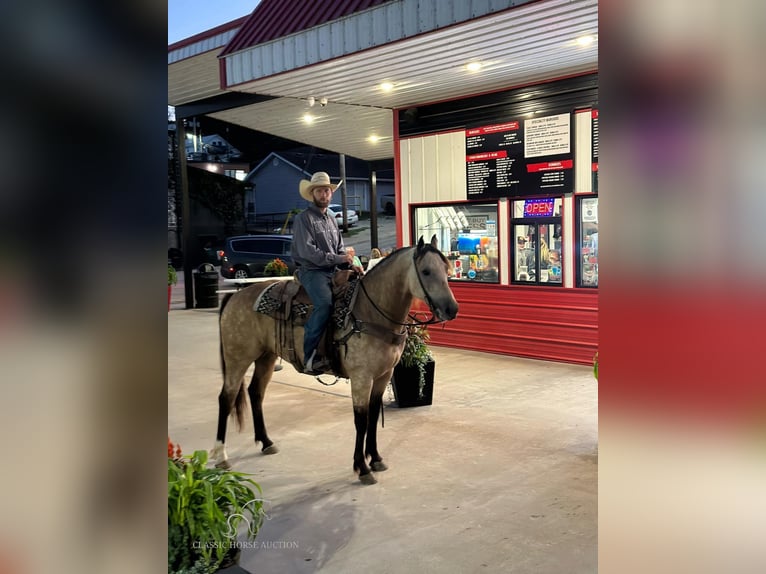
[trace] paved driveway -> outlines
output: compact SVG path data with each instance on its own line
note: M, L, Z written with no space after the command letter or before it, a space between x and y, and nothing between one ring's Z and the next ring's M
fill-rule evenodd
M348 246L353 246L360 257L362 255L369 256L371 250L370 227L370 219L359 220L359 223L352 228L349 228L349 232L344 236L344 243ZM378 227L378 247L382 250L393 250L396 246L396 217L379 214L377 219Z

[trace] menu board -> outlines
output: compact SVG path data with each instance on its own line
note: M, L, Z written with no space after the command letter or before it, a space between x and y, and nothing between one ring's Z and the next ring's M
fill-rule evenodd
M599 127L598 110L594 108L591 113L591 122L592 132L591 136L592 148L592 192L598 192L598 164L599 142Z
M551 116L515 121L466 129L466 155L467 199L475 199L571 192L573 188L573 177L572 144L570 114L566 113Z

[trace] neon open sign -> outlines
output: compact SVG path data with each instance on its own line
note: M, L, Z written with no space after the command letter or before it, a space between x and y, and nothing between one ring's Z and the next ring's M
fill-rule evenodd
M549 217L553 216L554 204L555 198L537 198L533 199L526 199L524 205L524 217Z

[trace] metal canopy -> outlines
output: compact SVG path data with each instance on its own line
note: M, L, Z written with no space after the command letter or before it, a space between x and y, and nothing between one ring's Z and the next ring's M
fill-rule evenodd
M598 0L541 0L340 57L228 86L232 90L275 97L270 100L212 113L212 117L262 132L370 161L393 158L394 115L392 110L506 89L598 70L597 41L584 46L576 42L581 36L598 34ZM192 98L221 93L220 76L217 86L211 80L209 52L169 64L169 103L188 103ZM482 63L481 71L471 72L465 66L473 60ZM379 86L385 80L395 85L391 92L383 92ZM243 60L244 51L225 56ZM313 123L306 123L303 116L308 113L315 117ZM183 73L173 73L173 66L183 66ZM227 79L234 69L227 63ZM329 102L323 108L319 102L323 97ZM309 97L315 97L314 107L309 106ZM369 141L372 134L379 138L377 142Z

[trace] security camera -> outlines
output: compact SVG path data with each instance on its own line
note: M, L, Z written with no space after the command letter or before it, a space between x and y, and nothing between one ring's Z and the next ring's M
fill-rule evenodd
M320 100L320 104L323 108L324 107L326 106L328 102L327 98L321 98Z

